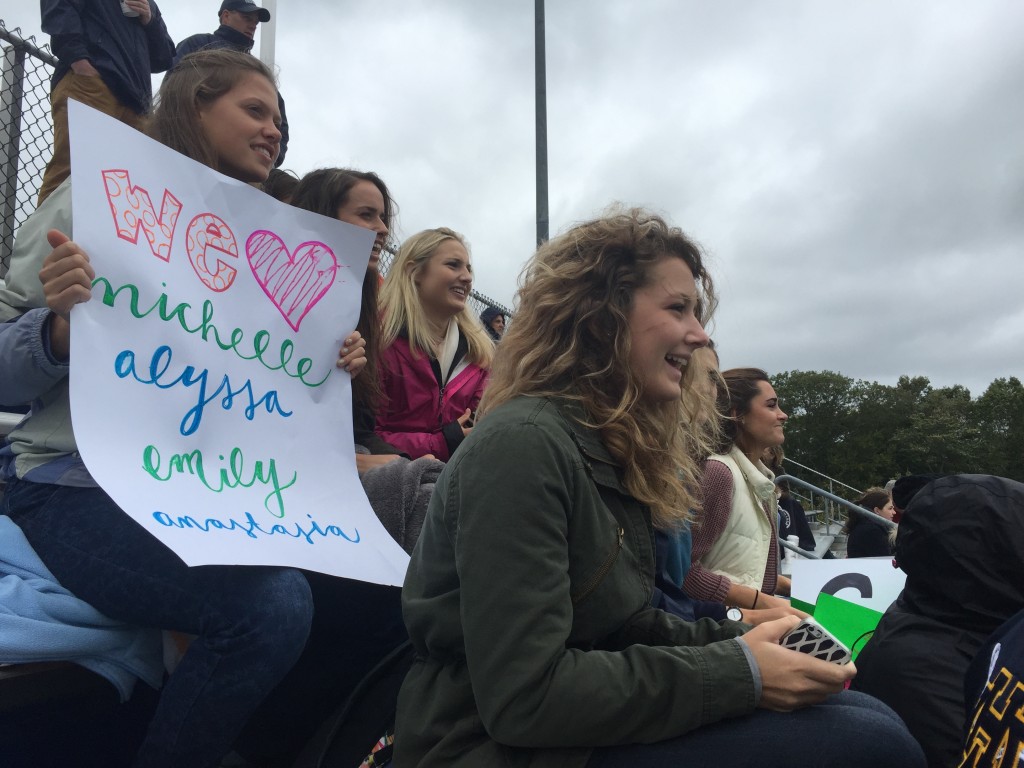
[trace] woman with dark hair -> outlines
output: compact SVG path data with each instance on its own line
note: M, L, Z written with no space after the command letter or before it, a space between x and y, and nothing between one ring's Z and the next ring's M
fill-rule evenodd
M562 766L569 768L657 765L780 766L793 763L793 744L815 743L801 763L820 766L923 765L919 750L890 711L868 698L838 692L855 672L779 646L779 638L798 623L796 616L769 622L751 630L739 622L688 622L649 605L655 565L652 524L671 529L688 519L699 469L687 449L697 436L699 405L689 361L709 341L703 329L715 297L700 251L684 234L655 215L634 209L582 224L542 245L523 272L515 321L499 347L479 421L439 479L403 589L403 609L416 657L400 691L396 726L395 765L455 768L483 766Z
M701 479L702 516L693 536L693 563L684 583L685 590L697 599L718 601L740 608L773 608L789 604L774 594L789 594L789 579L778 574L777 503L773 477L760 458L767 448L781 445L784 440L784 425L788 417L780 408L778 398L765 372L754 367L726 370L722 375L724 386L718 390L718 407L721 435L716 453L705 460Z
M291 171L278 168L273 168L270 173L267 180L261 185L263 190L272 197L281 202L290 203L295 189L299 182L299 178Z
M327 715L342 703L374 665L408 637L401 619L400 589L304 571L316 608L307 646L291 671L253 715L237 748L242 755L259 765L290 765ZM353 424L357 468L374 511L399 543L408 548L414 541L403 540L381 508L399 506L408 494L411 508L418 502L423 508L431 487L420 484L428 469L391 466L399 472L391 473L381 467L400 458L399 451L374 434L374 415L382 400L379 378L381 323L377 300L380 279L377 267L394 221L396 208L386 184L375 173L339 168L324 168L305 175L292 192L291 205L376 232L362 286L362 299L356 332L365 344L366 361L361 376L352 380ZM439 468L429 468L428 480L436 479ZM388 472L369 483L375 472Z
M505 329L506 321L505 314L498 307L488 306L480 315L481 322L485 330L492 339L496 342L500 341Z
M360 313L356 328L365 342L366 364L363 375L353 381L353 423L355 444L366 449L370 454L356 453L360 472L388 461L403 452L375 434L375 414L383 402L380 372L382 325L378 297L381 280L378 270L380 256L387 245L397 212L397 208L384 181L376 173L340 168L327 168L313 171L302 178L292 194L291 205L374 231L376 236L362 284Z
M873 514L878 519L850 512L842 533L848 534L847 549L847 556L851 558L868 557L883 557L892 556L895 537L895 528L887 525L882 521L892 521L894 516L893 502L889 494L883 488L870 488L854 503Z

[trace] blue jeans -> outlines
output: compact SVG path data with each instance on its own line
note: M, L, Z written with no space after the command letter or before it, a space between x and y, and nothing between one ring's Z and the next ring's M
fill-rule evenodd
M143 626L180 631L197 635L175 671L166 681L152 722L136 759L135 766L176 766L182 768L214 767L230 748L250 714L293 665L303 649L310 629L313 609L308 582L298 570L272 567L232 566L187 567L181 559L129 517L101 489L67 487L14 480L8 483L0 510L20 526L37 553L63 586L111 618Z
M864 694L844 691L815 706L789 713L758 710L750 715L704 726L681 737L650 744L595 749L586 768L644 768L713 766L717 768L739 768L747 766L759 768L855 768L893 766L904 768L926 768L923 753L898 716L882 702Z

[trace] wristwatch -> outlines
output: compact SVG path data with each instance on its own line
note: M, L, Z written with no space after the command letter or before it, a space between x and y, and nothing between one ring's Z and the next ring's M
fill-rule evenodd
M727 620L739 621L743 621L743 616L742 612L739 608L731 607L727 608L726 615Z

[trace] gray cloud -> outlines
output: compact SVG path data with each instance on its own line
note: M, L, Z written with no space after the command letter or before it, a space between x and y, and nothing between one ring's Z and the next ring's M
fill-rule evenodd
M1024 374L1024 174L1024 47L1024 5L1010 0L907 0L901 3L775 2L735 4L669 0L562 2L546 7L551 228L554 233L618 200L657 208L693 235L707 249L722 299L714 330L726 365L760 365L772 371L832 369L850 376L893 383L900 374L928 375L936 385L965 384L977 396L994 377ZM387 180L401 205L401 236L441 223L463 231L472 243L479 290L511 304L517 275L534 245L533 4L442 0L354 5L308 0L277 3L277 60L294 136L286 165L299 172L334 163L376 170ZM214 27L213 0L181 0L162 9L175 39ZM38 21L11 0L0 0L0 18L38 32Z

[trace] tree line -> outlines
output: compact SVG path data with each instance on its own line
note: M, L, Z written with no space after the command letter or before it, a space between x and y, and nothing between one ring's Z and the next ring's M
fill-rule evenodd
M890 478L919 473L991 473L1024 482L1024 385L1015 377L995 379L977 399L964 386L934 388L927 377L902 376L895 386L856 380L832 371L788 371L771 378L783 408L790 416L786 429L785 453L788 457L859 489L883 484Z

